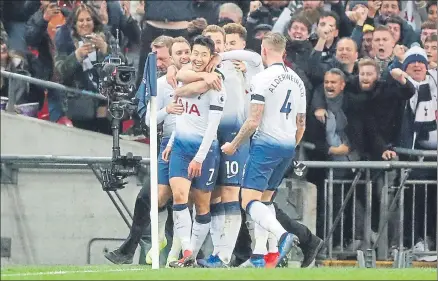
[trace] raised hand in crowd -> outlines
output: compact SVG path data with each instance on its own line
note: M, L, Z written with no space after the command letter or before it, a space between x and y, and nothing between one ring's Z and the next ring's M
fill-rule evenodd
M380 9L382 5L382 1L370 0L368 2L368 17L373 18L374 18L377 13Z
M390 71L391 76L397 81L401 84L404 85L407 83L407 79L408 75L407 73L398 68L395 68Z
M131 15L130 8L131 8L130 1L124 0L122 1L120 1L121 6L123 10L125 16L128 17ZM144 6L143 7L144 9Z
M408 49L406 46L397 44L399 45L397 45L395 46L393 52L394 56L397 58L400 63L403 63L405 54Z
M49 3L51 4L47 5L44 11L43 17L46 22L49 22L54 16L58 15L61 11L61 10L57 3Z
M101 20L104 25L108 24L109 20L108 14L107 5L106 1L101 1L100 5L99 14Z

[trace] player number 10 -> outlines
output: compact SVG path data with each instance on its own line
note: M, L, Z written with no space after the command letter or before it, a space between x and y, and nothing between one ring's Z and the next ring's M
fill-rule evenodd
M290 94L291 94L291 90L288 90L287 93L285 100L280 111L281 113L285 113L286 115L286 119L288 119L289 114L291 111L291 102L289 102Z
M237 161L231 161L233 162L227 161L225 163L228 176L229 175L236 175L238 172L238 165Z

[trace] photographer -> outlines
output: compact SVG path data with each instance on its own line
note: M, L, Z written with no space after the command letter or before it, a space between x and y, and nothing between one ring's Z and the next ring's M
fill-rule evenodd
M67 24L67 28L60 29L57 33L55 39L56 50L55 63L55 67L58 72L62 83L71 87L97 92L99 78L95 65L102 62L107 55L111 52L111 47L117 43L109 32L104 32L103 26L98 16L90 6L82 4L73 10ZM72 121L75 127L107 134L111 134L111 128L110 123L107 117L107 111L106 102L99 101L88 96L76 96L68 96L66 114Z

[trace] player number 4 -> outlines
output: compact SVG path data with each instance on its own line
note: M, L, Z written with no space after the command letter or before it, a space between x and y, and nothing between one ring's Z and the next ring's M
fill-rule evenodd
M286 114L286 118L287 120L291 111L291 102L289 102L290 94L291 94L291 90L288 90L287 93L285 100L280 111L281 113L285 113Z

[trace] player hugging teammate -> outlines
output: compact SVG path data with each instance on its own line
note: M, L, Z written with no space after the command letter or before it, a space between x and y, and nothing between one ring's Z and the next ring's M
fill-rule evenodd
M302 81L293 71L284 65L282 59L285 48L285 38L278 33L268 33L262 43L262 55L245 50L246 29L239 24L228 24L223 28L213 25L207 26L202 35L195 38L190 51L186 40L177 37L169 50L174 66L169 67L167 77L161 77L158 82L158 105L157 119L159 123L164 122L164 133L159 156L159 213L158 217L160 248L164 248L166 244L164 232L167 218L166 206L172 197L174 229L174 239L167 263L169 267L190 267L196 265L209 268L229 267L241 226L247 227L251 235L251 258L242 265L253 267L276 267L300 240L305 241L302 247L304 255L303 267L309 266L322 246L322 240L313 235L305 226L297 223L294 229L285 230L277 220L273 200L275 193L294 157L296 145L301 141L305 127L305 89ZM196 258L209 233L214 247L212 254L204 260ZM242 209L246 212L247 224L242 224ZM189 212L193 204L193 219ZM152 259L148 253L147 260Z

